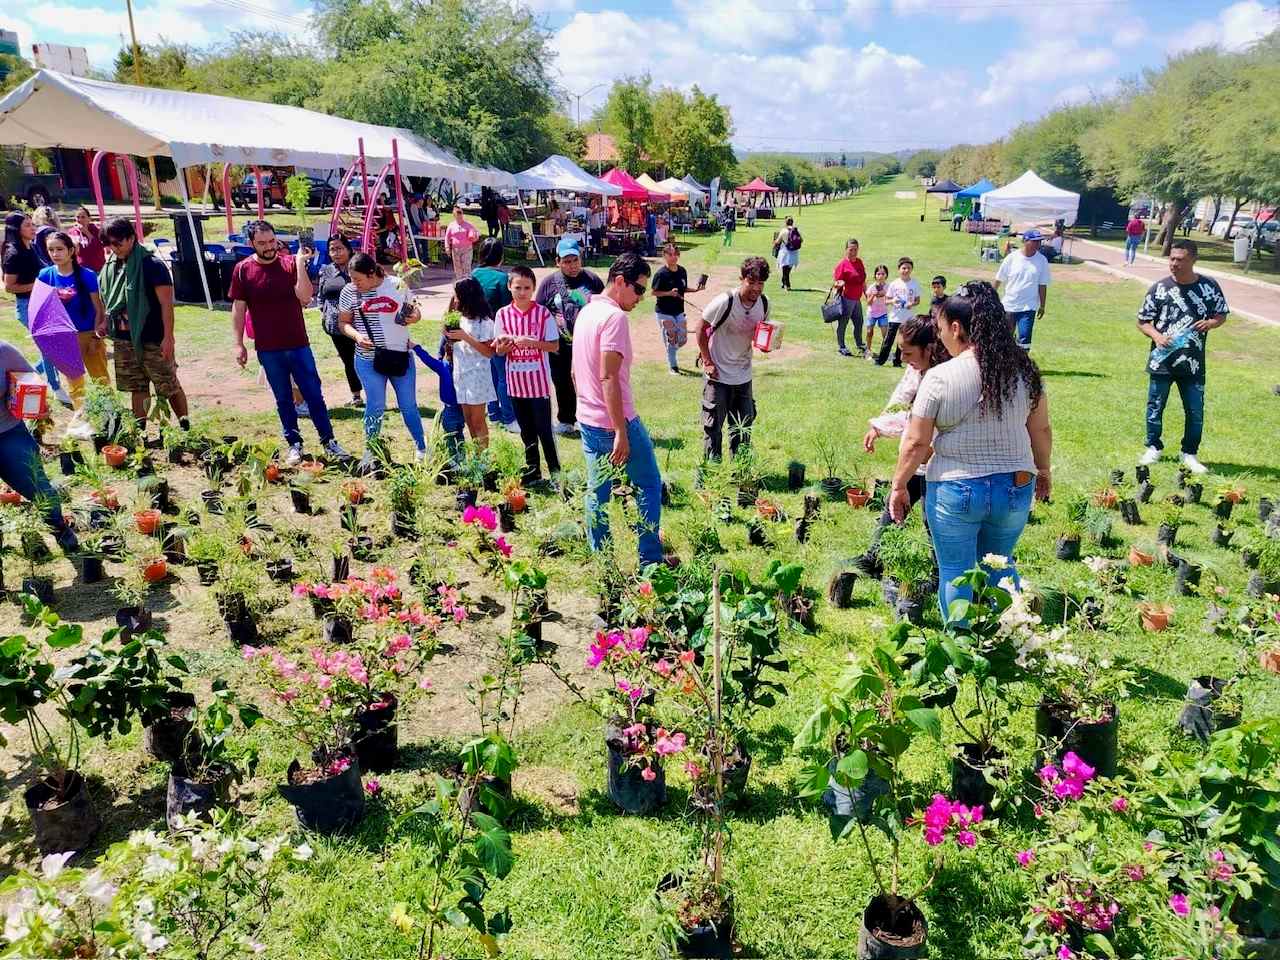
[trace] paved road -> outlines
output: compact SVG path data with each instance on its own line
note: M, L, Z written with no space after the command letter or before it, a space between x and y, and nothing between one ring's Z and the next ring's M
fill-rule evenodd
M1232 314L1261 323L1280 326L1280 286L1262 281L1238 278L1220 271L1206 271L1216 279L1222 287ZM1072 241L1071 253L1093 267L1113 275L1130 278L1147 285L1168 275L1167 265L1162 261L1140 256L1134 265L1125 265L1123 249L1081 239Z

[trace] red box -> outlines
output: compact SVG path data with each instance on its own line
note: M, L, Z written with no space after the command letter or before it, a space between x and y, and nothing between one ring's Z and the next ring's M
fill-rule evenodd
M8 371L8 410L16 418L26 420L40 420L48 415L47 395L48 386L39 375L33 372Z

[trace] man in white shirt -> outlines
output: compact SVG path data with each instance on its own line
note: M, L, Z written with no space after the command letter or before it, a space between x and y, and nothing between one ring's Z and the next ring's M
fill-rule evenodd
M722 436L726 419L729 425L731 455L735 455L741 445L750 443L750 432L756 416L752 387L752 347L756 325L769 316L768 300L762 292L769 275L769 263L759 256L746 258L741 265L739 288L717 295L703 309L698 341L705 378L702 402L702 418L705 458L719 460L722 455Z
M1048 261L1039 251L1043 236L1037 229L1029 229L1022 234L1023 249L1011 251L1001 264L995 282L996 291L1003 293L1002 302L1009 320L1014 327L1019 345L1025 350L1030 351L1034 322L1044 316L1048 285L1051 281Z

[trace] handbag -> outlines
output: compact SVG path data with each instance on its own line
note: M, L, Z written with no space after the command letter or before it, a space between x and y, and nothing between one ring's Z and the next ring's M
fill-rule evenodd
M844 316L844 299L842 295L837 295L833 285L821 307L822 318L825 323L832 323Z
M378 374L391 378L398 378L407 374L410 356L408 351L391 350L374 346L373 367ZM366 316L362 308L358 308L360 316L370 340L374 339Z

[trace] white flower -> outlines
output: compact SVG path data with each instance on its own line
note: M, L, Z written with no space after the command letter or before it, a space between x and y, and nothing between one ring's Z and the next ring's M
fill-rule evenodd
M85 876L81 884L87 897L96 903L104 906L110 904L116 895L117 888L106 881L100 870L94 870Z
M169 943L168 939L160 935L157 928L148 921L140 921L135 924L134 931L135 936L144 948L150 952L157 952L165 947Z
M204 859L208 852L209 848L209 842L203 835L195 835L190 838L190 849L193 860L200 861Z
M30 933L29 917L31 908L35 905L37 898L35 890L31 888L24 888L19 893L16 899L8 905L4 930L4 937L7 942L14 942L22 940Z
M135 908L138 915L142 917L146 917L152 915L155 911L155 904L154 899L148 896L143 896L137 902Z
M294 848L294 856L297 860L306 861L310 859L313 855L313 849L305 842Z
M146 858L142 867L141 876L143 880L154 880L177 871L177 864L172 861L161 853L153 853Z
M41 871L45 879L53 880L62 872L68 860L74 856L74 851L47 855L41 860Z
M1008 568L1009 564L1008 557L993 553L988 553L982 558L981 565L992 570L1003 570Z
M284 841L284 837L278 836L270 839L263 844L260 849L260 856L261 860L264 865L271 863L283 845Z

